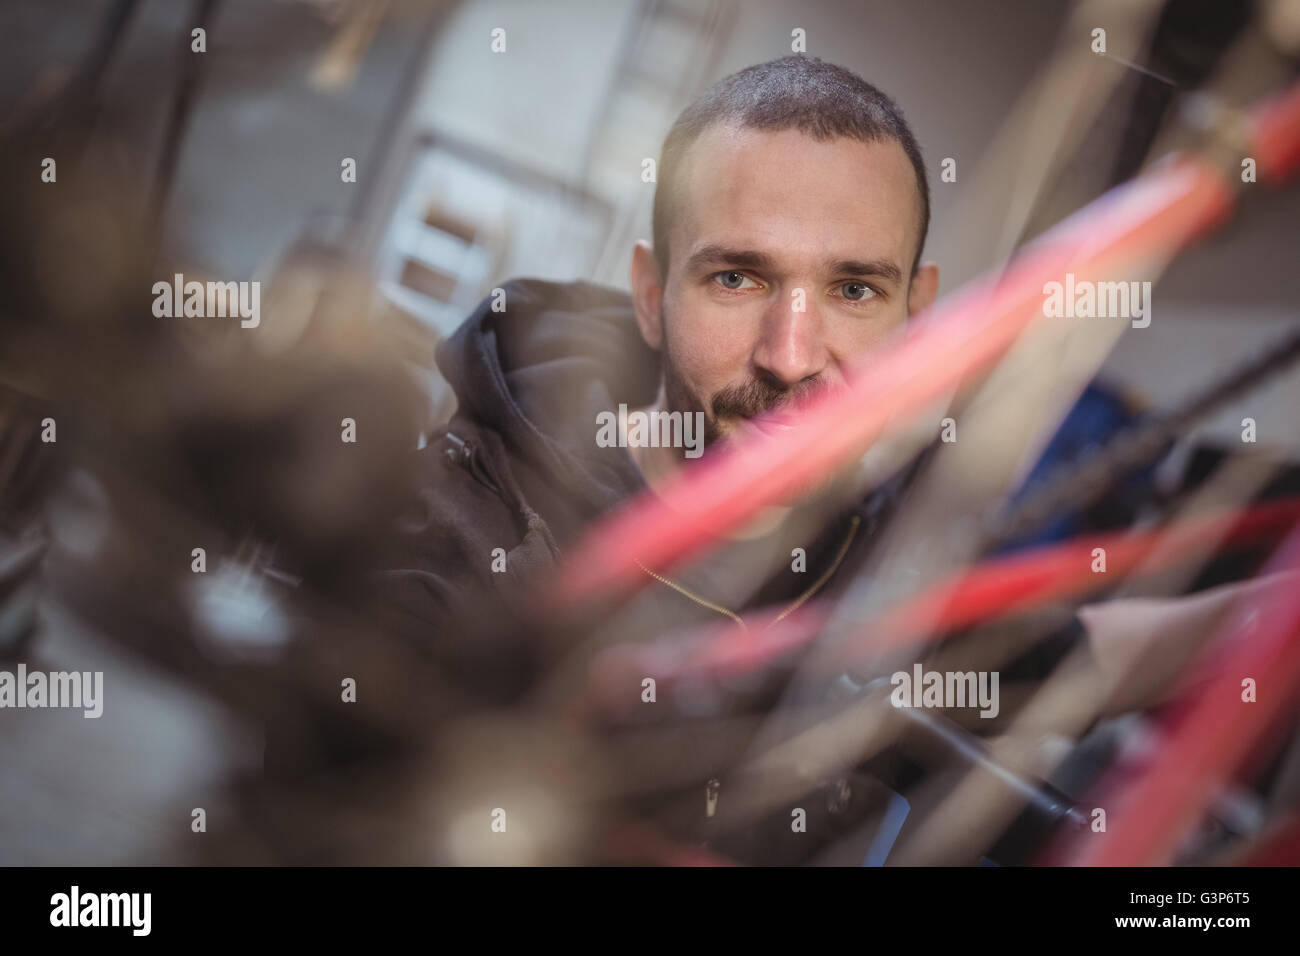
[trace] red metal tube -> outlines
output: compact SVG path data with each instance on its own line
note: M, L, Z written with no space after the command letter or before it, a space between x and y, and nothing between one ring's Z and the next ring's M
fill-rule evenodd
M1161 865L1170 862L1184 837L1230 777L1256 754L1280 719L1300 707L1300 595L1284 582L1249 600L1252 608L1238 606L1192 669L1187 684L1194 689L1158 721L1160 746L1153 759L1135 774L1125 768L1117 769L1087 805L1107 808L1108 832L1090 833L1078 839L1068 862L1074 865L1095 866ZM1264 574L1300 569L1300 532L1292 532ZM1256 700L1243 701L1243 681L1248 677L1256 682Z

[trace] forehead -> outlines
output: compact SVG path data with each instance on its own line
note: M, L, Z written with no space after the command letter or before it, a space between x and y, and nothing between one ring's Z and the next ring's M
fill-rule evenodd
M820 141L798 130L767 131L718 125L706 129L688 150L678 208L673 220L670 249L674 258L686 258L694 249L713 243L765 252L792 268L829 260L892 258L906 274L919 236L919 198L914 171L901 145L892 139L869 143L845 138Z

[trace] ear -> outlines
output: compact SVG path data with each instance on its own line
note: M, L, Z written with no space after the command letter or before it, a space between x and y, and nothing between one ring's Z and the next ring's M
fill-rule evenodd
M927 309L932 305L937 295L938 283L938 266L933 263L924 263L917 270L916 274L911 283L908 299L908 311L909 317Z
M644 340L651 349L660 350L663 341L662 314L663 287L657 263L650 242L639 239L634 245L629 274L633 304L639 329Z

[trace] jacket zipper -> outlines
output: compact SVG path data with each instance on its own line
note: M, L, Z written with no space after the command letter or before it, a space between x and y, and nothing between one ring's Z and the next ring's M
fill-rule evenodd
M479 483L495 494L504 499L504 492L491 477L478 458L476 446L471 442L467 441L449 431L444 433L450 445L444 452L444 459L448 466L458 466L463 468Z

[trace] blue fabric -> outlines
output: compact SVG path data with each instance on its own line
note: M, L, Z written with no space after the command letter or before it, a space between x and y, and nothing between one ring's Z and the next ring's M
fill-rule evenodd
M1009 502L1012 507L1038 489L1047 477L1064 464L1079 464L1096 452L1117 434L1141 421L1143 416L1134 413L1119 394L1101 383L1094 382L1085 389L1048 444L1040 458ZM1053 516L1037 531L1008 543L996 553L1003 553L1063 540L1091 531L1105 530L1111 522L1106 521L1104 513L1085 514L1075 511ZM1154 466L1148 466L1124 478L1108 495L1118 512L1145 496L1150 487ZM1121 526L1128 523L1116 512L1116 525Z
M896 792L887 805L884 814L864 860L861 866L870 867L883 867L910 811L910 805L904 797Z

